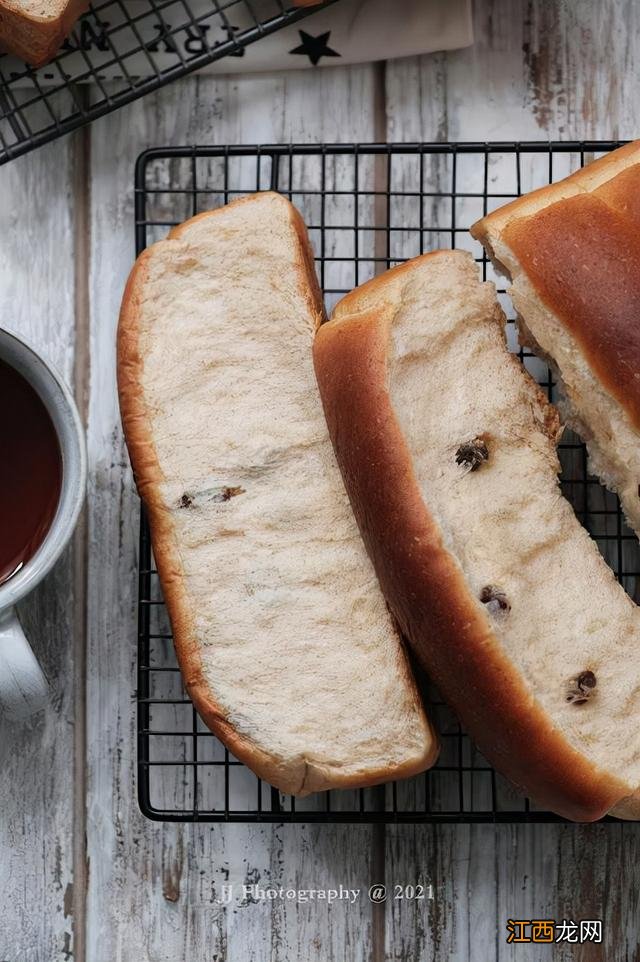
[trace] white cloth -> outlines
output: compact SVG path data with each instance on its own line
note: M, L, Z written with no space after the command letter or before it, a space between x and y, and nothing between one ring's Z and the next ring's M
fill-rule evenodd
M471 0L340 0L332 5L312 13L294 24L259 39L247 47L241 55L230 55L201 69L206 72L242 73L299 68L323 67L401 57L468 46L473 42ZM160 72L180 65L181 57L187 62L202 49L202 30L210 45L228 40L230 27L238 32L252 26L251 9L258 20L268 20L278 9L272 0L253 0L249 3L223 3L224 18L211 0L189 0L164 6L155 14L148 0L123 0L122 4L99 5L108 28L109 40L121 57L131 78L144 78L153 74L153 64ZM65 49L82 48L102 81L124 79L122 66L109 63L114 57L100 25L90 13L75 29ZM62 56L60 67L74 80L88 68L82 52ZM60 84L60 70L55 64L38 70L38 78L42 84ZM22 73L23 65L9 57L2 57L0 64L4 77L10 77L13 70ZM186 8L200 26L177 30L187 18ZM125 20L123 8L135 19L135 34L130 26L118 27ZM130 53L143 42L149 52Z
M389 59L470 46L473 41L471 0L339 0L335 4L265 38L247 48L243 58L229 57L206 68L218 73L277 70L315 66L308 52L293 54L292 50L306 47L313 56L326 46L340 55L321 55L317 65L322 67ZM305 44L304 33L313 40ZM321 37L328 32L329 36L324 42Z

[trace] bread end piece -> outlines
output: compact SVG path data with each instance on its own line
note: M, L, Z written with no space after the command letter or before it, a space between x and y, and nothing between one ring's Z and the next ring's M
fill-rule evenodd
M511 279L510 295L516 308L521 342L547 361L555 371L562 390L561 410L569 425L586 440L591 472L620 497L625 516L636 532L640 533L640 498L638 493L640 417L640 337L637 320L640 304L640 242L636 233L640 217L640 140L608 154L557 183L530 193L485 216L470 229L473 236L482 242L497 270Z
M583 193L595 190L629 167L640 162L640 140L629 143L576 171L559 182L539 188L500 207L474 223L470 229L470 234L488 249L492 242L514 217L522 217L529 216L549 204Z
M55 55L80 15L88 9L89 0L68 0L58 11L48 15L38 15L27 12L22 4L13 0L0 0L0 47L22 59L34 67L40 67L49 62Z

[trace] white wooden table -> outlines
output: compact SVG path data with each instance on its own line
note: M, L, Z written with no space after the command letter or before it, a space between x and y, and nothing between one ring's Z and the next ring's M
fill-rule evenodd
M0 741L0 959L6 962L227 962L380 962L603 959L613 962L639 959L640 826L393 826L383 830L365 826L168 825L146 821L137 810L135 782L135 678L137 503L118 418L114 369L114 335L122 287L133 258L133 165L138 152L149 146L199 143L623 138L639 135L640 6L632 0L476 0L474 48L395 63L246 78L188 78L74 135L0 169L0 284L1 324L29 336L74 382L89 434L90 484L86 513L72 549L39 591L22 606L22 615L53 685L53 703L45 719L29 731L3 729ZM426 902L307 904L216 904L223 882L244 880L295 887L366 886L384 876L388 883L432 883L435 897ZM508 918L603 918L605 944L548 948L505 944Z

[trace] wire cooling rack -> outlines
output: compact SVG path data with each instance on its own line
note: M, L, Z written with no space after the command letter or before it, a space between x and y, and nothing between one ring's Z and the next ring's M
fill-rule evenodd
M0 165L77 128L177 78L226 56L241 56L249 44L329 5L336 0L327 0L316 7L294 7L293 0L93 0L52 63L34 70L12 56L0 53Z
M468 228L477 218L519 194L561 178L584 163L620 145L619 143L345 145L159 149L142 154L135 169L137 253L185 218L255 190L278 189L298 206L308 225L328 311L342 294L388 267L432 248L453 247L471 250L487 278L496 279L480 245L469 237ZM138 749L139 801L144 814L153 819L176 821L522 822L559 820L555 815L535 808L487 765L435 691L428 691L429 709L443 745L438 763L431 771L409 780L361 791L330 791L297 801L272 789L231 756L201 722L184 691L174 654L170 629L153 560L147 523L141 516L139 596ZM560 447L563 489L624 587L637 600L640 572L638 540L625 527L617 500L587 474L585 446L575 437L566 434ZM546 365L518 347L512 319L508 325L508 341L553 400L556 390ZM499 297L509 317L514 317L502 282L498 282Z

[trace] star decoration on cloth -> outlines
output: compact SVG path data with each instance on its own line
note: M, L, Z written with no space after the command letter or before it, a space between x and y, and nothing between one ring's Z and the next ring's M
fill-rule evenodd
M291 50L289 54L302 55L307 55L314 66L317 65L322 57L340 57L340 54L328 46L328 42L331 31L328 31L315 37L302 30L298 30L302 42L299 46Z

